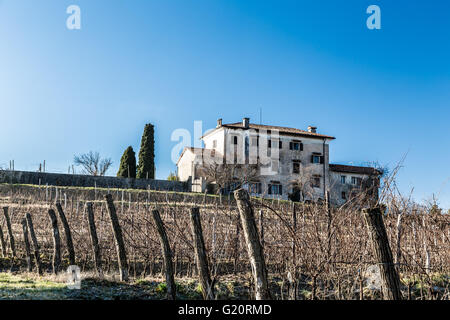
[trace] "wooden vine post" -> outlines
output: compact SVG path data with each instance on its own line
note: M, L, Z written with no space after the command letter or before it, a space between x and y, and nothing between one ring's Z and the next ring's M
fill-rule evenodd
M53 273L56 274L60 271L59 270L61 263L61 243L59 230L55 211L53 209L49 209L48 212L51 221L53 232L53 262L52 260Z
M21 221L23 231L23 235L25 247L26 259L28 273L32 271L31 256L30 244L28 234L27 222L25 218L24 217Z
M73 244L72 237L69 225L67 220L60 202L57 202L56 205L57 210L64 229L66 242L67 247L69 255L69 261L70 265L75 265L75 252Z
M87 203L87 215L89 227L91 241L92 243L92 248L94 256L94 263L96 271L98 276L102 276L101 257L100 249L98 239L95 223L94 216L93 206L92 202L88 202L90 203Z
M2 257L6 257L7 255L6 247L6 243L4 239L4 236L3 231L1 227L1 224L0 227L0 243L2 247Z
M252 273L254 278L256 298L258 300L264 300L271 299L271 295L269 289L267 272L263 249L260 242L259 235L256 225L253 208L250 202L249 196L247 191L241 188L235 191L234 194L240 214L241 222L247 247L247 250L252 269Z
M205 247L200 217L199 207L195 207L191 209L191 226L192 234L194 242L194 248L196 259L197 268L202 288L202 292L204 300L215 300L214 288L214 284L211 280L207 259L206 249Z
M118 258L119 265L120 281L128 281L128 265L126 252L123 237L116 210L113 201L111 194L107 194L105 197L107 204L109 214L111 223L111 225L114 236Z
M7 227L9 238L10 246L13 258L14 257L16 257L15 242L13 233L11 225L10 217L8 211L8 207L3 207L3 211Z
M168 300L176 300L176 287L174 279L174 271L172 259L172 252L169 243L165 228L161 218L158 210L152 210L152 216L156 226L159 236L162 249L164 262L165 266L165 274L167 289L167 294Z
M39 247L32 220L31 215L30 213L26 213L26 216L27 224L32 242L33 243L34 255L36 264L36 268L39 275L42 275L42 265L40 260L40 256Z
M402 298L400 287L400 279L394 264L391 250L380 208L371 208L369 209L364 209L362 212L368 231L370 240L371 240L374 254L379 265L381 278L382 290L383 298L386 300L401 300Z

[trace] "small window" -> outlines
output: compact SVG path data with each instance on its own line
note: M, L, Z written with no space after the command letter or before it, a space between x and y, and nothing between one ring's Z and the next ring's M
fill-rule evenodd
M293 164L293 173L295 174L299 174L300 172L300 162L296 161L294 161Z
M279 149L282 149L282 142L280 139L279 144Z
M213 149L217 148L217 140L213 140Z
M320 188L320 176L313 176L311 180L311 187L316 188Z
M299 142L290 142L290 150L301 151L303 150L303 143Z
M235 136L233 138L233 144L237 145L238 143L238 138L239 137Z
M280 184L269 184L268 187L268 194L281 195L282 195L282 185Z
M346 176L341 176L341 184L345 184L346 182Z
M321 156L319 155L313 155L312 158L312 163L316 164L320 164L321 162Z
M358 177L351 177L351 184L356 185L361 185L362 183L362 178Z
M341 198L344 200L348 199L347 198L346 195L346 192L342 192L341 194Z
M268 148L271 148L272 146L272 142L269 138L268 141L267 145L268 143Z
M261 183L257 182L253 183L250 183L249 186L249 193L254 194L261 194Z

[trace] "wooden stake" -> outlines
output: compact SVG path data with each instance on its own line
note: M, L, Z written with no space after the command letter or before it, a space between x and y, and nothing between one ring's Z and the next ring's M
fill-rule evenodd
M57 202L56 205L59 216L64 228L66 243L68 249L69 257L69 261L70 265L75 265L75 253L73 244L72 239L70 228L60 202Z
M44 272L42 272L42 267L40 259L39 247L32 220L31 215L27 212L26 217L27 223L31 238L32 242L33 242L34 254L36 264L36 268L39 275L40 275Z
M254 279L256 300L264 300L271 299L271 296L268 285L267 272L263 249L261 245L257 228L254 216L253 208L250 202L249 196L247 191L241 188L235 191L234 194L240 214L241 222L247 246L247 250L251 265Z
M60 235L55 212L53 209L49 209L48 212L51 221L53 232L53 246L54 244L53 258L52 265L53 269L53 273L56 274L60 271L59 270L61 263L61 246Z
M174 279L174 271L172 259L172 253L164 225L162 221L158 210L153 210L152 213L153 219L155 223L159 236L162 249L165 267L165 274L167 289L167 296L168 300L176 300L176 287Z
M21 221L23 232L24 241L26 254L26 259L28 273L32 271L31 259L31 255L30 244L28 234L27 222L25 218L24 217Z
M107 194L105 197L107 203L111 224L112 230L113 230L117 253L118 257L120 277L121 281L128 281L128 266L127 257L124 244L122 232L117 215L115 206L114 205L111 194Z
M205 300L215 300L214 289L214 284L211 280L209 270L206 251L200 218L199 207L195 207L191 209L191 226L192 234L194 241L194 248L196 259L197 268L202 288L202 293Z
M96 271L98 276L102 276L101 257L100 248L98 242L98 238L95 224L93 206L92 202L88 202L90 203L87 203L87 214L90 233L90 235L94 257L94 262Z
M375 257L379 264L381 277L383 298L387 300L401 300L402 298L400 288L400 282L398 273L393 262L393 258L381 212L380 208L372 208L370 209L365 209L362 211L364 219L366 223L368 231L372 244Z

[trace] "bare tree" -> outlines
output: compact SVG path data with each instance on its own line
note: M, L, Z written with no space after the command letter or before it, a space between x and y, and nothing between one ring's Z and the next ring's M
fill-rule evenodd
M214 183L217 187L217 193L227 188L233 187L234 190L242 187L253 181L257 180L260 175L258 166L254 164L228 164L213 162L205 162L199 170L200 174L204 177L208 183Z
M109 158L101 158L98 152L91 151L88 153L79 155L74 157L74 162L77 166L81 165L83 169L83 173L86 174L96 176L104 176L105 174L112 164L112 160Z

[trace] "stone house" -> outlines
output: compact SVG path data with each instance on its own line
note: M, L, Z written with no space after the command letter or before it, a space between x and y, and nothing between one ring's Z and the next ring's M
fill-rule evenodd
M205 148L185 147L177 162L177 174L180 181L189 181L193 192L206 192L211 185L220 185L221 181L226 181L226 187L222 184L220 190L224 193L240 186L245 187L252 195L266 198L283 199L294 199L298 201L314 201L323 200L328 193L331 202L339 205L356 195L357 190L361 190L364 182L375 176L380 176L375 168L338 165L329 164L329 143L336 138L327 135L319 134L316 127L311 126L306 130L276 126L255 124L251 123L249 118L244 118L241 122L224 124L220 118L217 122L217 127L201 137ZM248 168L253 168L251 174ZM378 186L379 182L373 182Z

